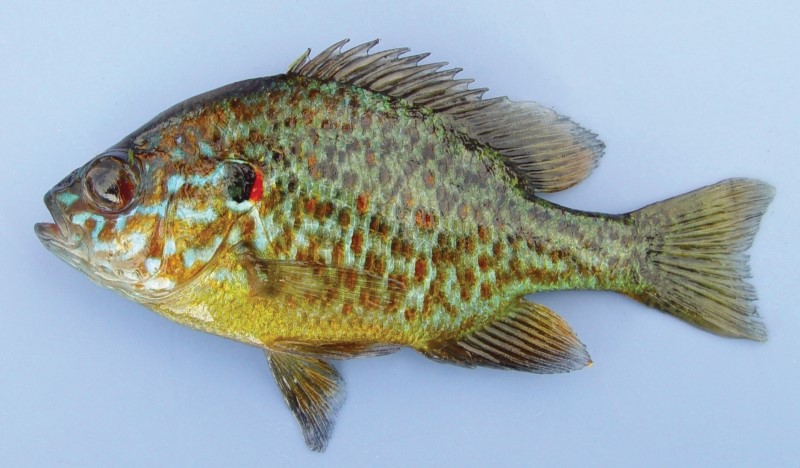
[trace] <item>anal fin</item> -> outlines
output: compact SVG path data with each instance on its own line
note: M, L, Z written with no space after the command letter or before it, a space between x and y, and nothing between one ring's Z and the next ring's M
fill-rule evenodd
M552 373L567 372L579 369L591 364L591 360L584 346L564 319L542 305L531 303L520 297L510 304L504 316L464 335L452 340L430 343L427 348L420 351L428 357L440 361L468 367L482 366L487 367L518 370L539 373Z
M307 445L312 450L321 452L325 450L333 428L335 416L345 400L344 381L334 367L329 363L321 359L278 352L265 351L271 370L287 404L301 427Z

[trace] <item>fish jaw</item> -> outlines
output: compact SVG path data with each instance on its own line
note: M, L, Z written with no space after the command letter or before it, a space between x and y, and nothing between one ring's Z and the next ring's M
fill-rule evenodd
M83 234L72 230L57 202L55 193L56 187L45 194L44 203L53 218L53 222L42 222L34 224L34 230L38 238L46 248L67 263L81 271L85 271L84 264L87 259L87 253L82 241Z

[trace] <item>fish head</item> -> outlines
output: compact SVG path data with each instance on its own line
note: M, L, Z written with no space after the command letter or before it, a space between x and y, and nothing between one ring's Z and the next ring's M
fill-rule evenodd
M246 215L257 208L252 191L260 192L262 180L256 166L243 161L208 158L175 158L156 149L110 149L71 173L45 194L44 201L54 222L35 224L35 232L45 246L64 261L84 273L95 282L140 302L158 301L182 288L213 262L220 252L235 245L243 238L242 218L255 219Z

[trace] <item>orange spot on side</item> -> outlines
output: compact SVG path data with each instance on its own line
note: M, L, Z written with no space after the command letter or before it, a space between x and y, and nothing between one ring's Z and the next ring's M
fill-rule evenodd
M465 240L464 244L465 250L466 248L467 253L471 254L474 253L475 249L475 240L471 237L467 237Z
M376 163L376 157L374 152L370 151L366 153L366 161L367 165L371 167L375 165Z
M345 286L350 290L355 290L357 286L358 282L357 272L350 270L345 275Z
M313 239L314 238L310 238L308 242L307 255L306 255L308 259L313 260L317 260L318 252L318 247L316 243Z
M487 300L491 298L492 291L491 288L490 284L484 282L484 283L481 284L480 289L480 294L482 299Z
M342 307L342 314L345 315L349 315L353 310L353 305L350 303L344 303Z
M356 206L358 212L362 214L366 213L369 207L370 197L368 193L362 193L357 197Z
M344 262L344 249L341 243L338 242L334 244L332 251L332 261L334 265L342 265Z
M427 263L424 259L418 258L415 263L414 277L417 282L421 282L425 279L427 272Z
M339 214L339 218L338 220L341 227L345 228L349 227L350 223L350 213L347 211L343 211Z
M314 212L314 216L319 219L324 219L330 216L333 211L333 207L332 202L326 202L318 203Z
M493 244L492 252L495 257L498 257L502 255L504 250L503 245L502 243L498 242L497 242Z
M402 253L405 258L410 258L413 254L413 247L411 243L407 241L403 240L402 239L401 244Z
M305 204L305 208L308 213L314 213L317 203L315 199L314 198L310 198L308 199L307 199Z
M435 217L432 213L422 210L417 210L415 213L415 223L418 227L426 229L433 229L435 222Z
M360 231L356 231L353 235L351 243L351 248L354 254L359 255L361 254L363 247L364 240L363 235Z
M425 177L425 184L430 188L432 188L435 184L435 177L432 173L428 173Z

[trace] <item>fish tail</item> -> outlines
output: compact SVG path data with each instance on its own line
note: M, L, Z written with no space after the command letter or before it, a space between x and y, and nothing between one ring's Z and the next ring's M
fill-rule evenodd
M651 205L630 214L635 222L636 236L639 241L639 274L641 282L629 295L646 304L673 315L707 331L720 335L766 341L767 333L765 325L761 322L754 304L756 297L755 288L745 280L749 277L748 256L745 252L751 245L761 219L775 192L773 187L760 181L749 179L730 179L695 191Z

